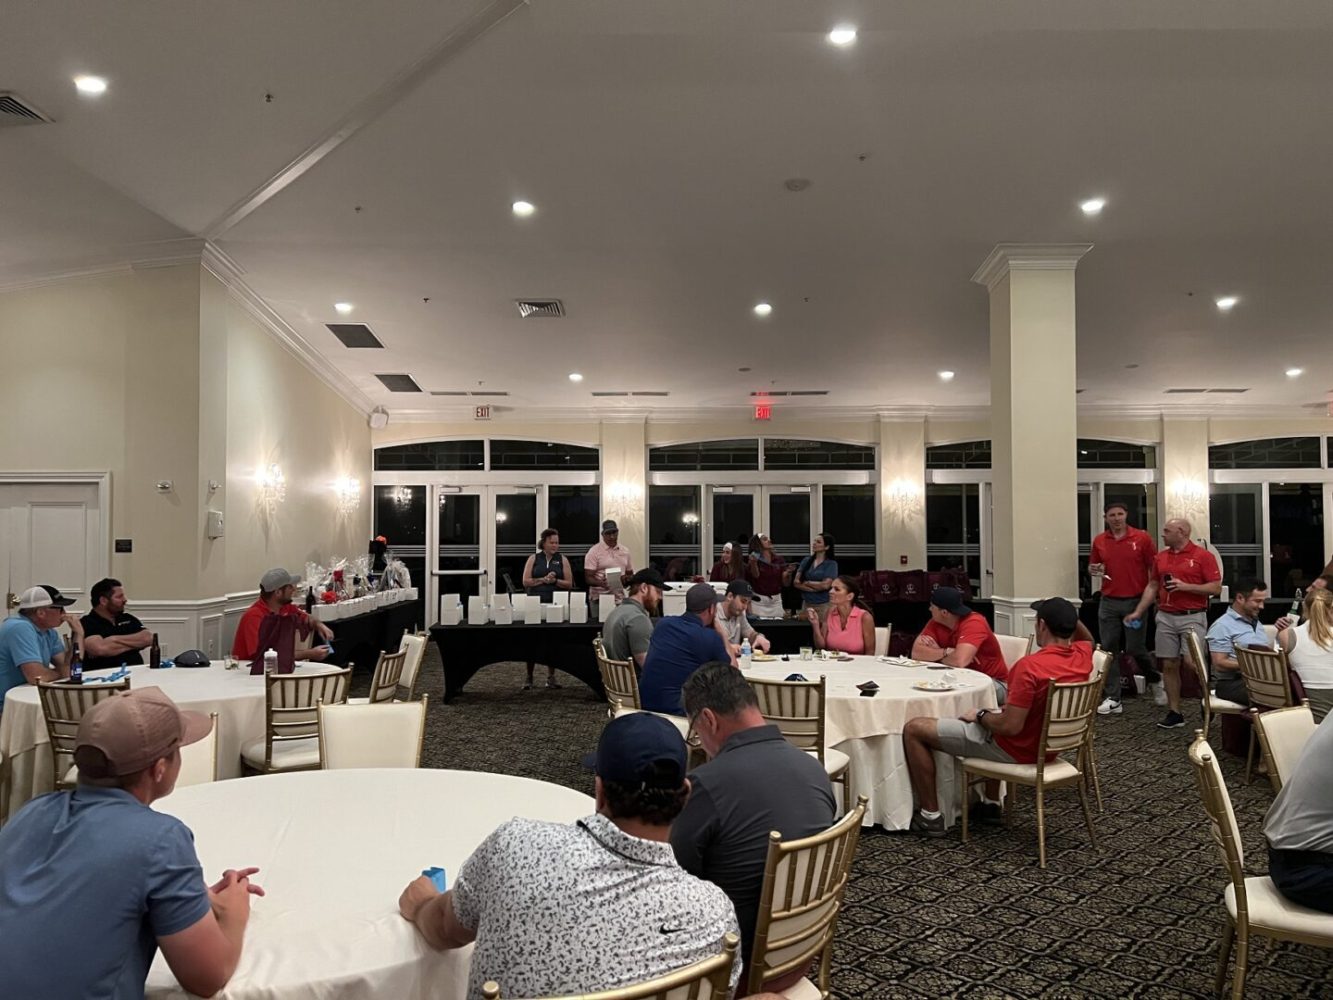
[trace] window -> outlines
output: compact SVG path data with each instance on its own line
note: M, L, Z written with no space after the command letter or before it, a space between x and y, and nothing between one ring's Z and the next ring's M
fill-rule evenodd
M1077 466L1081 469L1107 468L1112 469L1155 469L1157 465L1156 447L1149 445L1142 445L1095 439L1078 439L1077 444Z
M547 488L547 526L560 532L561 550L573 564L575 589L582 589L585 585L582 574L583 556L600 539L600 489L596 486L575 486L553 485Z
M1323 467L1319 437L1290 437L1284 438L1261 439L1209 446L1209 469L1316 468Z
M374 492L374 529L376 534L386 536L390 548L425 544L425 516L427 497L426 486L376 486Z
M650 486L648 493L648 539L650 564L659 570L667 581L687 580L700 572L700 488L696 486Z
M649 471L707 471L730 470L759 470L759 441L755 438L698 442L649 448Z
M442 441L390 446L374 449L374 467L376 471L431 471L454 470L482 470L484 465L484 443L480 440Z
M822 530L827 529L835 538L837 559L840 573L856 575L865 570L875 570L876 503L874 486L848 485L825 485L822 491Z
M792 439L765 438L763 442L763 466L767 470L806 469L842 470L872 470L875 466L875 451L873 447L832 442Z
M599 467L599 452L597 448L536 441L508 440L491 440L490 445L490 469L496 471L513 471L544 470L551 471L588 470L596 471Z
M980 486L976 484L927 484L925 505L927 548L927 570L934 571L964 567L976 591L981 592L981 557Z
M1262 514L1262 484L1213 484L1210 489L1210 538L1223 560L1224 584L1230 586L1244 576L1264 578L1264 548Z
M926 450L926 469L990 469L992 462L992 449L990 440L982 440L952 444L929 446Z
M1321 484L1299 483L1269 483L1268 508L1269 545L1271 556L1267 579L1271 596L1278 598L1292 598L1298 588L1304 592L1325 566L1323 492Z

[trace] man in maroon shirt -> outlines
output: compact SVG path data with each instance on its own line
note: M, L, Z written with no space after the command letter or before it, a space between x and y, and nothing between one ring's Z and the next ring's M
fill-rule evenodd
M1124 619L1136 609L1151 574L1156 547L1147 532L1129 525L1127 505L1118 501L1110 501L1105 508L1106 530L1092 541L1088 570L1092 576L1102 580L1098 620L1101 646L1112 654L1107 669L1103 700L1097 709L1100 715L1122 714L1120 656L1124 651L1133 656L1153 692L1158 705L1166 705L1167 699L1160 677L1147 653L1145 631L1141 621L1133 627L1126 627Z
M231 655L238 660L252 662L263 652L258 649L260 625L268 614L296 617L297 627L303 637L313 629L327 642L333 639L333 632L327 625L312 619L293 603L296 586L301 580L280 567L267 571L260 582L260 595L254 604L244 612L237 626ZM320 661L329 654L328 646L316 646L309 649L293 651L293 659Z
M1185 724L1180 708L1180 663L1185 650L1184 635L1192 630L1204 644L1207 627L1206 613L1209 597L1221 595L1221 574L1216 560L1210 552L1190 540L1192 526L1188 520L1177 518L1168 521L1163 528L1164 548L1155 555L1152 575L1134 611L1124 619L1126 626L1141 620L1148 607L1157 602L1157 617L1155 650L1164 679L1169 711L1158 727L1167 729L1182 728Z

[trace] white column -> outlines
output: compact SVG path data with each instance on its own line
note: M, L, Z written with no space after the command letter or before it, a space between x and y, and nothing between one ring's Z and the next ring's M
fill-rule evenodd
M1027 245L998 244L972 278L989 290L992 436L995 631L1022 636L1031 633L1034 615L1028 606L1035 599L1058 595L1077 600L1077 456L1075 268L1090 244Z
M630 550L633 566L637 569L648 565L646 533L646 496L647 474L646 419L641 416L621 421L604 420L601 424L601 495L602 517L615 520L620 530L619 542Z
M876 566L888 569L924 569L926 562L925 479L925 418L902 420L882 417L880 423L880 529L877 544Z
M1163 418L1161 463L1165 489L1165 516L1162 521L1173 518L1183 518L1191 522L1193 539L1207 539L1210 533L1209 519L1208 460L1209 429L1207 420Z

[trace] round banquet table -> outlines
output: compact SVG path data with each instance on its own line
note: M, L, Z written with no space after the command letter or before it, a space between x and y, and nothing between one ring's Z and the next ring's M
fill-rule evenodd
M158 686L182 708L219 715L219 777L232 778L240 776L240 749L243 744L264 735L265 692L263 676L250 675L248 664L227 671L220 662L205 668L171 668L154 670L144 666L129 667L131 688ZM0 718L0 749L9 772L11 817L27 800L53 790L51 754L46 726L35 685L23 685L7 692ZM300 673L328 671L328 666L314 665L297 667ZM87 672L85 678L96 678L114 671Z
M951 668L956 689L948 692L920 691L912 686L921 681L940 681L946 671L934 670L918 660L888 661L869 656L855 656L850 662L792 659L754 662L746 676L779 681L796 672L811 680L826 677L825 742L850 756L849 803L862 794L869 796L865 825L878 824L889 830L907 829L911 819L913 799L901 736L907 720L917 717L954 718L972 709L998 707L991 678L974 670ZM958 795L954 757L936 752L937 789L946 824L952 824L958 809ZM872 679L880 686L876 697L862 697L855 685Z
M514 816L567 823L594 812L594 800L582 793L536 780L488 773L429 769L367 769L297 772L193 786L179 790L153 805L191 827L206 879L215 881L226 868L258 866L255 881L266 889L265 897L253 899L240 965L219 998L278 1000L391 997L400 1000L463 1000L472 947L440 952L432 949L396 910L402 888L429 866L444 867L450 885L463 862L492 830ZM147 998L186 997L159 952L146 983Z

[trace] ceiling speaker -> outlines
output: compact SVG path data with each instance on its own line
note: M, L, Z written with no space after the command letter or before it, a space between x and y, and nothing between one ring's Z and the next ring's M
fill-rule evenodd
M370 412L368 419L369 428L376 430L383 429L388 426L389 420L389 413L384 407L377 407Z

